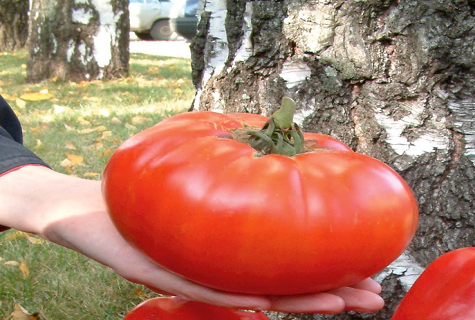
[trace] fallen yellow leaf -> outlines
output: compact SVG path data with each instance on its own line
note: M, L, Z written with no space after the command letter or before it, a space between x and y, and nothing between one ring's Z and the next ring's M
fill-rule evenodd
M87 119L86 121L83 117L78 117L77 120L78 121L80 125L85 126L89 126L91 125L91 121L90 123Z
M99 152L99 156L102 157L107 157L111 155L113 151L111 150L113 149L108 148L107 149L103 150L105 151Z
M71 166L74 166L81 165L83 161L83 157L79 155L67 154L67 158L70 162Z
M70 160L66 158L67 159L65 159L60 162L60 166L65 167L65 168L72 167L72 164Z
M116 117L113 117L111 120L112 123L116 124L120 124L122 123L120 119Z
M102 134L101 138L103 139L107 139L111 137L112 135L112 131L103 131Z
M25 261L21 261L21 264L20 262L19 268L22 274L23 279L26 279L29 275L30 272L28 267L27 266Z
M86 134L96 132L97 130L97 128L86 128L88 129L83 129L78 131L78 133L82 134Z
M90 172L86 172L84 175L84 177L99 177L100 175L100 173Z
M101 102L102 100L103 99L99 97L95 97L83 96L83 98L82 99L87 101L96 102Z
M39 244L44 242L44 240L35 236L34 236L27 234L27 236L26 236L29 242L33 244Z
M6 100L13 100L17 99L16 95L14 95L12 96L5 93L2 93L3 98Z
M98 132L102 132L107 130L107 128L103 125L93 128L89 128L80 130L78 130L78 133L83 134L87 134L92 133L97 131Z
M156 74L160 73L160 69L156 66L152 66L148 67L147 73L152 74Z
M38 244L44 241L43 239L39 238L38 237L26 232L18 231L14 231L16 232L12 232L8 235L3 238L2 242L11 241L17 239L24 238L28 239L30 243L34 244Z
M16 231L12 232L3 238L3 241L10 241L25 237L26 233L21 231Z
M147 295L144 290L140 288L136 288L135 290L134 288L134 295L139 298L146 299L148 298Z
M53 94L49 93L44 93L39 92L35 93L26 93L20 96L20 99L26 101L33 101L33 102L37 101L48 100L52 98L53 98Z
M150 120L150 119L140 115L136 115L138 116L134 116L131 120L132 124L135 125L140 124L146 121Z
M46 130L50 129L50 128L49 124L43 123L40 125L35 127L31 127L30 130L32 133L36 133L40 132L40 133Z

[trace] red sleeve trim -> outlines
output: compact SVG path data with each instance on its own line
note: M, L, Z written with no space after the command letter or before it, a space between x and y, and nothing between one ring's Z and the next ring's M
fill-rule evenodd
M42 166L48 168L47 166L41 164L37 164L31 163L33 164L26 164L15 167L8 170L2 173L0 173L0 177L1 177L9 173L20 169L27 166Z

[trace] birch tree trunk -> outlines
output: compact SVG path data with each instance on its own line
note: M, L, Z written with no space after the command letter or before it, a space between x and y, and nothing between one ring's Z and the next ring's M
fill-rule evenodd
M127 75L128 71L129 51L128 51L129 35L128 0L32 0L30 19L29 46L27 69L27 82L36 82L55 77L65 80L80 81L86 81L98 79L110 79Z
M0 0L0 51L14 51L25 48L28 36L28 18L29 0Z
M340 139L357 151L377 158L395 168L412 187L419 203L421 216L417 234L409 249L401 258L377 276L382 283L386 307L377 314L346 313L334 316L271 314L272 319L389 319L400 300L424 268L444 252L475 244L475 33L475 0L327 0L237 1L209 0L203 4L199 32L192 44L193 77L197 92L193 109L270 114L277 109L283 96L291 96L300 105L296 119L306 131L322 132Z

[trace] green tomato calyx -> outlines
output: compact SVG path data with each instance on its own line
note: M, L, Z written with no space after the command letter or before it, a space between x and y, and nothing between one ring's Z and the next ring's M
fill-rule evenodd
M304 141L303 135L298 125L292 121L296 104L290 97L283 97L281 108L277 110L264 125L260 131L248 131L251 146L258 151L264 154L279 154L287 156L293 156L302 152Z

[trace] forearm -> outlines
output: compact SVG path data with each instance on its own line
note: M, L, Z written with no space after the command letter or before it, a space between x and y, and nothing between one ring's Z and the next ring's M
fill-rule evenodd
M56 221L68 218L69 216L82 214L86 211L97 209L104 210L104 205L102 201L100 190L100 182L81 179L61 174L42 166L26 166L19 169L0 176L0 224L5 226L46 237L45 233L49 226Z

